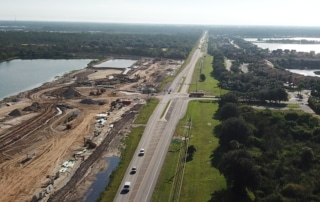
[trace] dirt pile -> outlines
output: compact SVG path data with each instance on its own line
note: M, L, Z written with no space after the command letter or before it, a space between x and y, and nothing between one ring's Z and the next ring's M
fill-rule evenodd
M90 99L84 99L80 101L81 104L85 104L92 105L97 103L93 100L91 99Z
M34 102L31 106L26 107L21 111L25 111L38 112L41 110L41 107L39 103L38 102Z
M22 114L20 110L18 109L16 109L14 110L7 115L11 116L21 116Z
M66 99L70 99L77 98L81 97L81 94L76 91L73 87L71 87L67 88L63 93L62 91L62 96L66 98Z

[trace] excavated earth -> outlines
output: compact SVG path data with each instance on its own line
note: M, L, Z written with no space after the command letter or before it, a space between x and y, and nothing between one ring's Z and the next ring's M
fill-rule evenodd
M172 69L177 70L181 65L183 61L161 61L150 58L142 58L138 63L139 67L125 75L118 71L103 69L84 69L68 75L34 89L3 100L0 104L0 185L1 194L0 201L79 201L83 200L85 192L94 180L95 174L107 167L105 157L114 156L120 156L121 139L130 132L130 126L137 114L135 112L141 108L149 96L141 93L146 89L152 89L156 87L159 78L163 78L173 73ZM96 118L98 114L107 114L107 119ZM125 105L121 104L122 100L130 102ZM107 76L111 78L114 80L108 80ZM104 88L100 86L109 86Z

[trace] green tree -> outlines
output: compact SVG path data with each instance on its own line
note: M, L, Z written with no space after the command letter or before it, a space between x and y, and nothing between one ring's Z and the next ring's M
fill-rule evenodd
M242 195L246 193L246 189L253 191L257 190L260 184L260 175L255 165L255 163L251 156L249 152L243 149L233 150L228 152L223 155L218 168L219 170L226 178L228 187L235 192Z
M229 148L230 146L230 141L235 140L239 142L241 144L243 144L247 146L249 141L249 136L253 134L252 130L249 126L243 119L235 117L233 117L226 120L222 123L221 130L219 138L220 145L223 147Z
M200 80L201 82L205 81L206 77L205 74L201 74L200 76Z
M222 95L220 100L219 103L219 107L221 108L224 104L229 103L236 103L238 102L238 98L236 94L232 93L228 93L223 95Z
M219 111L219 116L221 121L227 120L229 118L233 117L237 117L241 114L240 113L239 109L235 103L228 103L224 105Z

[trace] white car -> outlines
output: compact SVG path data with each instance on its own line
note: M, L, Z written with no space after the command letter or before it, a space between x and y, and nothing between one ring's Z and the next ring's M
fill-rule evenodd
M142 148L141 147L139 154L139 156L143 156L145 152L146 151Z
M124 186L122 191L125 192L129 192L131 187L131 182L125 182Z

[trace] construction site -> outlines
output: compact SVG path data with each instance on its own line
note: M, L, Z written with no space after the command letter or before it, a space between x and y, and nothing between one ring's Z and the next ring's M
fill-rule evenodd
M0 188L3 192L0 196L0 201L48 201L50 196L67 193L71 193L67 201L76 201L83 199L85 191L93 181L96 173L107 165L99 165L100 160L107 156L120 156L121 140L130 133L131 126L139 111L150 97L157 97L159 93L158 85L167 77L174 74L182 65L184 61L166 60L151 58L139 58L130 71L117 69L99 68L86 68L66 75L49 83L44 84L38 88L4 99L0 104Z

